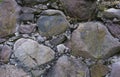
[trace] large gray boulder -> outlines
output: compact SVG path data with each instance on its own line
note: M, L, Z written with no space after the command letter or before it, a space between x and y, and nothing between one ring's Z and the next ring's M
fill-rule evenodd
M65 56L61 56L63 57L60 57L55 65L52 69L52 70L49 71L46 77L91 77L89 75L89 71L87 66L80 60L79 60Z
M14 45L14 51L15 57L16 57L27 66L31 68L35 67L42 64L46 63L52 60L53 58L54 60L54 54L55 54L53 50L50 48L43 45L41 45L35 41L34 40L21 38L22 39L17 40Z
M65 15L63 14L64 13L58 10L54 10L50 9L51 10L47 10L43 11L41 15L37 21L38 28L41 35L43 35L47 37L57 35L62 33L66 31L66 30L69 26L70 25L66 19Z
M88 22L86 23L80 23L78 28L72 33L71 44L71 54L75 56L81 56L85 58L97 58L95 59L107 58L111 56L120 51L120 42L110 34L106 27L101 23L99 22Z

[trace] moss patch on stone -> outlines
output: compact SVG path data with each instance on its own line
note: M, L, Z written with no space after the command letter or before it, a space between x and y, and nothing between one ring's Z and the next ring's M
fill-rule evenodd
M2 1L4 0L0 0L0 4Z

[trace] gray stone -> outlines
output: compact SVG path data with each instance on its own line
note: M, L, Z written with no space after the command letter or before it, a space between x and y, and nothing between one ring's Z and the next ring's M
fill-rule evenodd
M120 41L120 25L119 24L115 24L111 22L107 22L109 23L106 23L106 25L111 34L116 38L118 38Z
M35 7L37 10L38 13L40 9L42 11L43 10L47 10L48 9L47 5L43 4L38 4L40 5L36 5Z
M57 49L59 53L64 53L66 49L67 51L68 48L63 44L59 44L61 45L57 45Z
M30 6L35 5L41 3L45 3L50 0L17 0L17 2L22 2L22 5L25 5Z
M110 77L120 77L120 62L115 62L117 63L112 64L112 69Z
M0 2L0 37L4 37L12 34L15 33L16 26L19 10L20 12L20 7L18 6L15 0L3 0L1 4Z
M106 10L103 12L103 17L110 19L116 18L120 19L120 9L111 8Z
M119 3L116 5L117 9L120 9L120 3Z
M36 9L28 7L22 7L21 9L22 13L32 13L36 12Z
M37 41L40 43L44 42L46 39L43 37L39 35L37 38Z
M0 67L0 77L32 77L29 75L20 68L18 68L12 65L3 65L1 66Z
M40 77L41 74L45 73L45 70L33 70L31 71L34 77Z
M96 0L88 0L90 1L86 0L60 0L62 4L63 8L64 9L68 12L66 13L70 15L69 16L73 17L80 20L85 20L92 19L94 17L94 13L96 8Z
M27 21L34 21L34 14L28 13L24 13L20 15L20 21L26 22Z
M6 41L6 39L2 38L0 38L0 43L2 43Z
M65 31L68 27L70 25L66 19L65 16L61 11L57 10L47 10L43 11L41 16L39 18L37 22L38 27L40 34L41 34L47 37L50 36L58 35L59 34L65 32Z
M34 31L36 26L33 24L29 24L31 25L20 25L18 29L18 30L20 33L24 33L28 34L33 32Z
M55 65L52 69L52 70L49 71L46 77L91 77L89 75L89 71L87 66L82 62L79 60L65 56L61 56L63 57L60 57Z
M120 51L120 42L110 34L106 27L101 23L99 22L88 22L86 23L80 23L79 26L72 34L71 43L70 41L71 46L70 44L71 47L70 47L72 51L71 52L72 55L77 56L81 56L85 58L97 58L95 59L107 58L114 55L116 53Z
M14 50L15 52L14 53L17 58L27 66L31 68L35 67L35 66L43 64L48 62L52 60L53 58L54 60L54 54L55 54L53 50L50 48L40 44L35 41L34 40L21 38L20 40L19 38L19 40L15 42L14 46Z
M66 36L62 35L61 36L54 38L51 40L50 41L51 44L56 46L57 45L62 43L67 39Z

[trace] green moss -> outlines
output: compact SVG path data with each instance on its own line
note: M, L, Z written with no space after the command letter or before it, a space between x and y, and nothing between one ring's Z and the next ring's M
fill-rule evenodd
M2 1L4 0L0 0L0 4Z

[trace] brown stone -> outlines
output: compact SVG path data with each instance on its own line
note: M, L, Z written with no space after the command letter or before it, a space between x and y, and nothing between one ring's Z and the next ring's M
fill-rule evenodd
M68 14L72 17L76 18L80 20L86 20L90 19L94 17L94 12L96 8L96 0L91 0L93 1L89 0L60 0L62 4L62 5L67 12L67 14Z
M92 66L90 70L91 72L91 77L102 77L106 75L107 74L109 69L108 68L108 67L102 64L96 64Z
M17 19L18 15L18 13L20 9L16 2L14 1L16 0L3 0L3 1L0 5L0 37L4 37L12 34L15 32Z
M9 46L5 45L2 47L1 53L0 51L0 61L3 61L1 62L7 63L9 60L10 56L12 52L12 50Z

